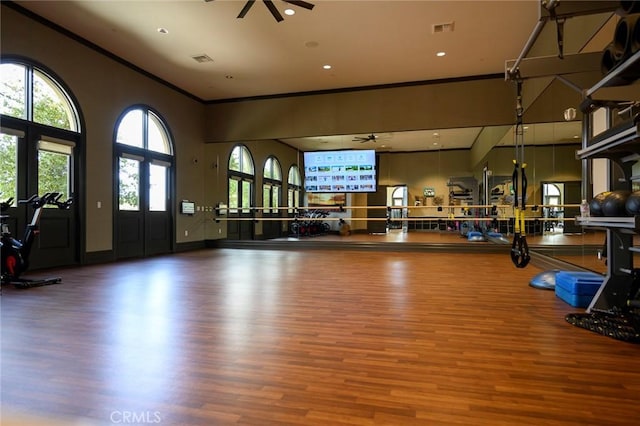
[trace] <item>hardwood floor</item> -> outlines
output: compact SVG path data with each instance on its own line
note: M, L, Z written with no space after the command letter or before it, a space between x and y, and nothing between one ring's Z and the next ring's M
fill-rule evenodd
M57 270L64 284L25 290L4 286L1 299L2 353L1 369L2 424L24 424L16 413L38 415L47 426L58 420L65 424L262 425L635 425L640 417L640 346L615 340L569 325L563 315L578 311L554 296L553 292L534 289L527 283L539 270L533 266L517 270L506 255L486 254L309 250L304 251L216 249L103 265Z

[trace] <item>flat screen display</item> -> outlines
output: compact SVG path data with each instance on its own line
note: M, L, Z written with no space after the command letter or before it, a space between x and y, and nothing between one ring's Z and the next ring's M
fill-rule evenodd
M326 151L304 152L305 171L304 176L304 186L306 192L315 193L362 192L376 192L377 181L376 160L375 150L343 150L339 151Z

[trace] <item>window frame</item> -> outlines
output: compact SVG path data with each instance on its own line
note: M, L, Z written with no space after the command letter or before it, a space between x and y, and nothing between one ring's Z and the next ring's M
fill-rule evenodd
M298 164L292 164L289 169L287 176L287 198L288 214L294 214L300 207L300 203L302 192L302 178Z
M229 206L229 212L233 214L249 214L255 205L255 162L251 153L246 145L240 143L233 146L229 154L227 165L227 173L228 177L227 182L233 180L238 182L238 194L245 194L247 182L250 186L248 191L249 195L249 200L245 200L244 196L239 200L237 208L233 209L231 207L230 193L231 189L230 185L227 186L227 202ZM238 169L232 168L231 162L238 149L239 154L238 157Z
M61 82L62 80L56 75L44 67L37 64L14 58L10 57L2 57L0 66L11 65L22 67L24 70L24 85L23 92L24 112L22 116L18 117L12 115L2 114L3 118L6 117L22 120L41 126L79 134L83 133L82 119L77 107L78 103L71 93ZM69 122L70 128L62 127L40 122L35 120L36 92L36 77L40 79L53 91L62 107Z
M114 181L116 190L114 192L114 207L115 211L165 212L173 217L175 212L175 155L174 157L175 147L174 139L169 128L161 114L147 105L141 104L135 104L122 111L115 124L113 140L114 152ZM139 210L122 209L120 203L120 183L119 164L120 158L127 158L136 160L140 162L140 172L148 175L139 177ZM151 209L152 185L150 173L153 164L166 166L164 198L165 198L165 206L163 210ZM122 123L130 117L135 112L141 113L142 134L138 136L142 138L142 146L119 141L120 132ZM149 149L149 124L152 120L164 134L167 153Z
M280 206L282 187L282 169L279 160L274 155L270 155L265 160L263 168L263 198L262 202L263 208L263 213L268 213L277 214ZM265 195L268 195L268 199L265 200Z

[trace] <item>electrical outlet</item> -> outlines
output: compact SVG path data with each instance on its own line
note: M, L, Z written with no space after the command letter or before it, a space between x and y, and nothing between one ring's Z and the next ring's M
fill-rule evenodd
M188 230L185 230L184 233L185 237L188 236Z

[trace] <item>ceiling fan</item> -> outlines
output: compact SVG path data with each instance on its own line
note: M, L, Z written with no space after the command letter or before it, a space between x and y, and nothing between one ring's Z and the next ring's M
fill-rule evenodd
M262 0L262 1L270 12L276 21L279 22L285 20L271 0ZM299 0L281 0L284 2L310 10L314 9L314 4L305 1ZM244 18L256 0L248 0L240 12L237 18ZM209 2L214 0L204 0L205 2Z
M376 141L378 138L378 136L372 133L372 134L362 137L357 136L353 138L354 143L355 142L358 141L361 143L363 143L371 141L376 142Z

